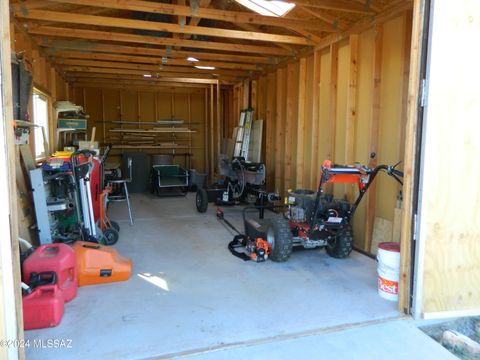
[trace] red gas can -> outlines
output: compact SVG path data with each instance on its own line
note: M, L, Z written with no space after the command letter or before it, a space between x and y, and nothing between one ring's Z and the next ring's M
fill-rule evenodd
M23 282L29 284L31 273L52 272L56 273L58 287L62 291L65 301L69 301L76 297L78 285L76 266L76 253L71 247L65 244L59 243L57 244L49 244L43 245L36 249L23 263Z
M23 297L22 301L23 309L24 328L25 330L51 327L56 326L60 323L64 312L64 300L63 295L57 284L49 285L40 286L34 289L33 292Z

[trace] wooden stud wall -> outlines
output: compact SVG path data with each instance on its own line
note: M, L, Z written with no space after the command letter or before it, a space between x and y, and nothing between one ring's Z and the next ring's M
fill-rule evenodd
M88 123L90 135L92 126L96 127L96 140L102 144L115 143L109 130L115 128L149 129L153 125L143 125L142 122L150 122L165 119L180 119L185 121L185 126L191 123L190 127L197 132L191 134L191 138L185 135L181 144L187 145L191 142L192 146L191 167L203 172L208 172L205 160L205 131L210 131L210 126L206 128L205 116L208 115L210 122L210 89L208 89L208 113L205 112L205 88L154 88L150 91L138 90L130 90L94 87L73 87L73 94L74 102L83 106L90 117ZM166 154L173 153L171 149L139 149L124 150L124 152L141 151L151 154L162 153ZM174 162L185 166L184 156L177 156ZM139 124L116 124L111 121L127 121L136 122ZM188 152L188 149L179 149L174 151L179 154ZM122 152L116 149L112 153L113 159ZM217 145L215 136L214 141L214 149ZM214 104L217 97L214 92ZM216 111L214 113L216 119Z
M408 69L409 53L406 49L411 29L411 11L401 15L346 39L319 50L310 55L251 82L251 103L254 107L256 118L267 114L265 157L268 177L267 182L269 190L278 190L284 195L287 189L295 187L317 189L321 163L325 158L341 164L352 164L356 162L368 164L370 151L377 151L377 163L393 164L403 160L404 131L406 120L406 83L408 79ZM354 220L355 245L369 251L373 219L377 216L393 222L395 202L400 188L393 179L380 175L376 180L376 189L370 199L362 201ZM342 198L356 198L357 190L347 185L336 185L333 190L336 196ZM234 86L234 111L238 111L246 86L242 83ZM370 226L364 226L368 217Z
M13 116L11 69L10 65L11 59L11 40L13 28L9 24L8 2L1 0L0 5L0 115L1 120L0 133L0 145L2 149L0 156L0 186L3 197L3 205L0 214L0 226L2 230L2 238L0 246L0 309L0 340L22 343L24 338L22 307L22 293L19 285L21 280L20 267L20 260L18 235L19 219L17 215L17 200L15 195L17 192L15 171L16 149L13 141L14 137L12 124ZM2 343L0 350L0 359L25 359L23 346L6 346Z

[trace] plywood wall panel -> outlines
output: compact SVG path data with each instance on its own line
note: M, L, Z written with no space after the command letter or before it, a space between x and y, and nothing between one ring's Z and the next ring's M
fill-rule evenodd
M151 92L138 92L138 118L139 122L150 122L155 121L155 93Z
M295 187L296 171L296 145L298 106L298 85L299 63L292 63L287 66L287 78L286 101L285 137L284 172L284 192L290 188Z
M275 191L279 192L284 197L284 183L285 161L285 136L286 128L285 124L286 112L286 99L287 77L287 72L285 68L281 68L276 71L276 82L275 86L276 91L275 130ZM271 156L268 153L267 156Z
M345 143L347 105L349 63L349 47L348 43L338 47L338 65L337 88L336 116L335 127L335 144L334 157L333 161L340 164L346 164ZM345 194L345 184L336 184L333 188L335 197L340 198L344 198Z
M157 96L157 120L161 120L170 119L173 113L172 98L172 94L170 93L165 93L161 92L156 94Z
M89 127L95 124L97 128L97 138L102 144L113 143L114 149L110 156L110 161L118 161L122 153L126 152L137 151L145 152L149 154L166 153L173 153L171 149L146 149L142 148L123 150L119 148L115 148L115 144L120 144L120 136L108 131L114 128L150 128L154 125L144 123L174 118L184 120L186 125L191 121L191 128L197 132L191 135L185 134L175 134L175 140L172 133L163 134L156 138L158 142L169 142L174 140L179 144L192 146L191 166L201 172L205 172L205 101L203 89L189 89L188 93L184 91L178 92L172 88L170 92L139 91L135 90L122 90L88 87L86 88L75 88L73 97L85 98L87 106L87 111L91 117ZM184 166L188 165L183 154L174 157L174 162ZM176 154L188 153L188 149L175 150ZM119 121L134 122L134 124L114 123ZM103 119L105 123L105 142L103 135Z
M187 122L189 117L189 107L184 105L188 104L188 99L189 95L188 94L180 93L174 93L173 96L173 109L172 118L178 119Z
M73 102L77 105L84 106L84 89L79 87L74 87L73 90Z
M90 117L87 122L88 126L88 137L90 140L92 129L95 125L96 128L96 134L95 139L103 143L103 124L102 117L103 119L102 110L103 112L101 89L92 89L91 91L85 92L85 101L84 108Z
M319 162L315 170L317 173L317 187L320 178L321 164L325 159L332 160L334 159L330 157L331 151L330 146L331 142L330 129L330 92L331 58L329 52L326 52L321 55L320 74L320 95L319 118L319 131L318 154Z
M373 62L374 40L375 35L373 30L369 30L359 35L358 85L357 120L355 134L355 160L363 164L368 164L369 160L369 124L372 106L372 94ZM353 225L355 235L354 240L355 245L363 248L365 229L366 206L367 202L365 198L358 207L354 218Z
M61 101L63 100L67 100L66 87L66 83L56 71L55 74L55 86L56 98Z
M276 101L274 117L275 127L275 146L266 146L265 160L274 159L274 173L268 172L268 177L273 176L274 187L284 196L286 189L298 184L299 174L302 181L301 186L316 189L319 181L321 164L325 158L341 164L356 162L368 165L370 148L370 122L372 117L374 53L375 29L370 29L358 34L358 53L356 62L356 92L352 92L350 84L355 84L350 78L355 73L350 58L351 49L347 39L319 52L316 64L312 55L306 58L306 72L303 78L299 69L301 60L275 71L276 82L275 87L267 90L267 99L271 90ZM379 161L390 163L401 160L400 128L405 125L400 119L401 110L407 103L401 98L405 88L405 81L408 71L406 67L405 35L411 25L402 15L385 23L386 33L381 45L386 47L385 53L381 56L381 77L387 84L380 83L380 98L378 107L381 111L380 138L381 145ZM381 182L376 199L373 203L373 214L378 209L378 216L392 219L398 186L389 178L381 174L377 179ZM365 240L366 199L360 205L354 218L354 231L355 245L362 248ZM255 102L260 110L266 101L262 101L263 85L266 77L261 77L253 83L252 92ZM344 199L346 186L338 183L335 187L335 196ZM349 135L347 135L346 122L349 104L355 104L354 114L350 112ZM237 96L246 87L243 82L236 85ZM305 81L305 92L299 91L299 81ZM316 73L319 77L317 95L314 90ZM316 127L318 134L318 140L313 136ZM313 152L318 160L313 165ZM354 101L348 102L348 97L355 96ZM358 193L356 189L351 195L355 198ZM303 116L304 123L299 122L299 116ZM303 133L299 134L297 129L303 129ZM314 106L318 106L318 110L314 110ZM299 103L304 105L299 109ZM349 145L347 149L347 136Z
M205 104L204 99L204 94L195 93L191 95L190 101L191 107L192 121L194 124L190 127L197 132L192 136L192 145L195 149L192 150L193 155L191 159L192 163L192 167L202 172L206 172L205 156L206 148L207 148L204 140L205 138L205 125L204 108Z
M112 121L120 120L120 91L113 89L102 89L103 97L103 110L105 122L105 138L106 142L111 142L112 135L109 132L110 129L121 127L119 124L113 124Z
M307 58L301 58L299 62L298 97L297 109L298 109L296 121L296 143L295 147L296 151L296 165L295 163L296 175L295 188L304 189L305 157L305 136L306 114L306 103L307 81Z
M480 173L480 163L477 158L480 153L479 126L480 103L478 95L478 85L480 81L480 72L475 70L478 66L478 45L480 26L476 17L480 12L480 3L476 1L435 2L429 46L431 50L427 78L428 90L425 117L421 184L420 231L417 241L419 255L418 280L423 286L418 287L416 312L426 317L454 317L480 315L480 189L478 177Z
M133 90L121 90L121 97L122 121L134 122L139 122L138 101L138 92ZM123 125L127 128L131 127L134 128L138 128L138 126L136 125Z
M403 28L405 24L402 18L398 17L384 24L382 67L382 78L380 112L378 159L378 163L394 164L403 159L403 154L399 154L399 147L400 135L398 131L398 125L401 121L402 105L402 81L403 75L401 72L403 59L402 56L403 53L402 48L404 33ZM376 206L376 216L393 221L393 217L396 198L399 188L396 182L392 179L386 176L379 176L377 179L377 194L383 194L377 197Z
M266 102L265 125L264 130L266 139L265 144L265 151L264 158L266 162L266 170L267 172L266 177L267 187L268 191L276 191L275 186L275 164L278 154L275 153L276 127L277 126L275 117L276 109L276 102L277 100L275 95L276 77L276 73L270 73L267 78L266 85Z
M257 107L256 112L257 116L257 120L265 120L266 116L266 107L267 103L266 94L267 79L266 77L262 77L258 80L257 101Z
M306 80L305 89L304 116L305 116L303 144L304 158L303 183L303 187L309 189L311 188L311 165L310 167L312 156L312 133L313 123L312 119L313 113L313 92L314 80L313 76L314 70L314 62L313 55L306 58Z

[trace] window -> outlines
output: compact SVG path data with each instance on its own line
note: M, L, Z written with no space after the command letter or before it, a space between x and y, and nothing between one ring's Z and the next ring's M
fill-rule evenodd
M45 149L45 143L48 143L47 135L49 130L48 127L48 100L46 96L34 90L33 95L32 107L33 109L33 123L40 127L35 127L34 134L35 156L36 159L44 159L47 155Z
M274 0L234 0L238 3L257 13L262 15L280 17L286 14L295 7L295 4L282 1Z

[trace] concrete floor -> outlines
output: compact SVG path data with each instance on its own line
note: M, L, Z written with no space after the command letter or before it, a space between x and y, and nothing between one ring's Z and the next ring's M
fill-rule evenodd
M316 334L254 344L245 344L221 348L194 354L187 354L177 357L194 360L241 360L245 359L260 360L266 359L287 360L293 359L364 360L380 359L397 360L413 359L430 360L459 360L454 355L450 353L416 327L413 321L403 320L393 320L376 324L350 328L332 332L326 331Z
M116 247L120 253L133 259L133 274L128 282L82 287L76 299L66 305L64 317L59 327L25 332L26 340L71 339L71 349L27 348L27 359L135 359L156 356L170 356L196 353L196 349L214 348L261 339L281 340L289 338L293 334L316 334L319 328L341 329L341 325L399 317L396 305L379 297L376 291L376 264L374 260L354 252L345 260L332 259L322 250L295 252L287 263L264 262L260 264L242 261L230 255L226 247L232 236L216 219L213 206L205 215L196 213L193 193L184 198L153 198L147 195L133 195L134 226L128 225L125 203L113 203L109 215L121 224L121 237ZM228 208L224 213L231 219L240 219L240 208Z

